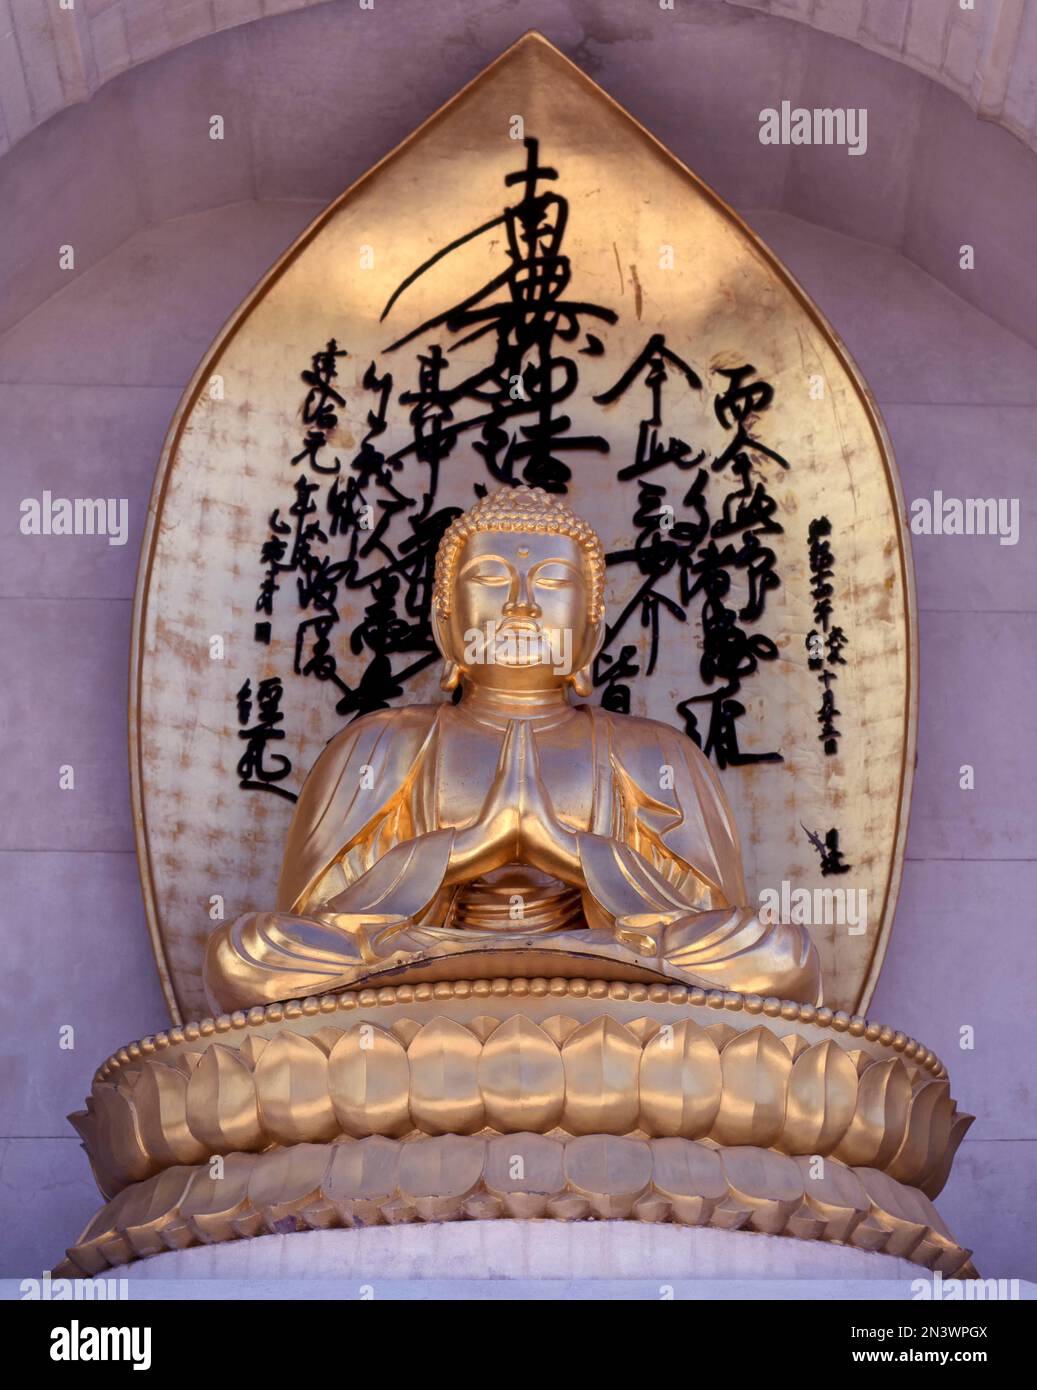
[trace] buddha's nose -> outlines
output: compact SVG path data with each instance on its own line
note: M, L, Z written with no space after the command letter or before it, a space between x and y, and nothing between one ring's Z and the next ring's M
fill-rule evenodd
M518 586L512 590L512 595L503 607L503 613L506 618L535 620L542 616L542 610L532 597L524 578L519 581Z
M510 619L539 619L542 615L542 610L538 604L527 599L521 599L517 601L510 601L504 604L503 609L504 616Z

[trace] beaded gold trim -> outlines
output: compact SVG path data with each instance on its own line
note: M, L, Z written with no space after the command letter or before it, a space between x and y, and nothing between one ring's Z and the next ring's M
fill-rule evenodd
M825 1028L889 1048L940 1079L948 1074L938 1055L907 1034L869 1019L824 1007L750 994L660 984L651 985L564 978L504 979L402 985L289 1000L186 1023L133 1042L111 1055L96 1072L97 1079L106 1079L112 1072L173 1047L237 1030L345 1011L475 998L546 996L698 1006L757 1015Z

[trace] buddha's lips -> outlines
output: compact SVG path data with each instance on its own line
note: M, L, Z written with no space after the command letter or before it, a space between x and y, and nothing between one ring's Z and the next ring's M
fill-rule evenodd
M546 641L546 635L538 625L514 623L516 624L503 624L495 629L493 637L494 644L498 645L502 643L513 644L517 642L521 644L529 644Z
M552 658L552 646L547 636L537 624L516 623L502 624L495 630L492 643L493 660L505 664L532 665Z

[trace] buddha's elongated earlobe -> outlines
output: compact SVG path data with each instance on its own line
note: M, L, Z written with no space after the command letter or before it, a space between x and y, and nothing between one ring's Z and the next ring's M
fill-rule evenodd
M445 692L450 693L456 690L461 681L463 672L461 666L448 654L450 649L449 639L441 615L437 609L433 608L433 635L437 645L444 658L439 687Z
M585 698L590 696L593 692L593 664L603 644L605 635L605 623L603 615L597 622L589 652L589 656L585 663L574 671L569 678L572 689L576 695Z
M593 681L590 665L581 668L573 673L570 678L571 685L575 694L581 697L589 697L593 691Z

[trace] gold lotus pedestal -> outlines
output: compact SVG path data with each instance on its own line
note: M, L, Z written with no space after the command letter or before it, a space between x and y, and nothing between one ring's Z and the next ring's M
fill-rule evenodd
M775 998L666 985L541 978L407 984L267 1005L170 1029L119 1051L96 1074L86 1111L73 1116L107 1202L68 1253L71 1269L88 1275L166 1251L275 1233L388 1224L496 1219L667 1222L831 1242L901 1257L946 1276L973 1273L968 1258L932 1205L971 1117L958 1112L940 1059L914 1039L862 1017Z

